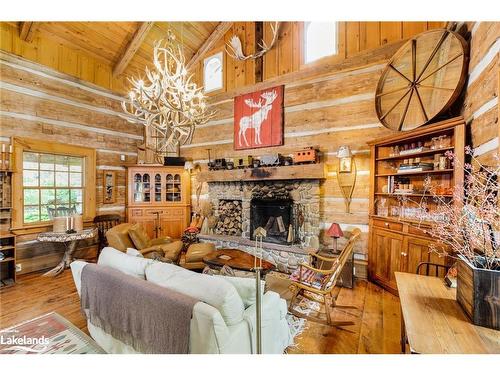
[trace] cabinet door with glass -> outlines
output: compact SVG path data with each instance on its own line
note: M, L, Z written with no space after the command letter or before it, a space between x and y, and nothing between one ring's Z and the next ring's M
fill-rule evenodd
M132 191L133 203L151 203L151 177L150 173L140 172L135 172L133 175Z
M180 203L184 201L183 193L184 195L183 189L183 185L182 174L173 172L165 174L165 201L168 203Z

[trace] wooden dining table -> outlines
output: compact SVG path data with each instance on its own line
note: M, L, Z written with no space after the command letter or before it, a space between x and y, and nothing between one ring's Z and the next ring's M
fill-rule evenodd
M401 317L402 321L401 336L402 351L406 352L406 343L410 353L431 354L473 354L500 353L500 331L474 325L472 323L456 300L456 289L448 287L442 278L397 272L395 274L402 312Z

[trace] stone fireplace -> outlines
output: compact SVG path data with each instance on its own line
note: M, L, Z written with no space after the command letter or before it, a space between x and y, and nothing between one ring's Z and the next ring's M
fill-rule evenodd
M257 228L261 227L266 230L267 236L262 240L265 242L275 243L285 245L292 245L295 241L294 234L296 230L293 212L293 201L290 199L257 199L253 198L250 203L250 238L254 241L254 232Z
M292 179L288 180L242 181L219 181L209 182L208 196L214 208L218 221L213 234L199 235L202 241L216 242L217 247L236 248L252 253L254 244L253 231L260 226L266 229L268 235L264 240L263 246L265 254L264 258L276 264L281 271L290 272L301 262L307 258L308 249L319 247L320 222L319 209L319 199L320 179Z

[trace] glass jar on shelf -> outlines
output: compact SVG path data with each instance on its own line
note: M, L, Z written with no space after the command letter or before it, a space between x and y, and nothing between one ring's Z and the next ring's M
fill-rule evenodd
M387 217L388 215L388 210L387 199L385 198L380 198L377 203L376 207L377 215Z

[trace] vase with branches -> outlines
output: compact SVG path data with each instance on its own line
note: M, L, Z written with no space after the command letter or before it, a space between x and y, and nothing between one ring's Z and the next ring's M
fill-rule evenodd
M486 166L475 156L472 148L468 146L464 149L468 160L463 166L455 165L464 171L464 185L453 186L453 196L451 200L439 193L440 187L432 185L432 180L429 175L424 181L422 197L417 201L407 197L400 197L402 206L411 203L417 206L416 214L417 226L436 239L436 243L430 245L430 250L441 255L445 255L442 245L446 245L450 251L446 252L447 255L461 255L476 267L493 270L500 270L500 252L498 244L498 236L500 232L499 183L500 164L498 155L494 156L495 166ZM455 164L459 163L452 151L447 151L446 156ZM430 198L435 204L435 210L429 211L429 202Z

